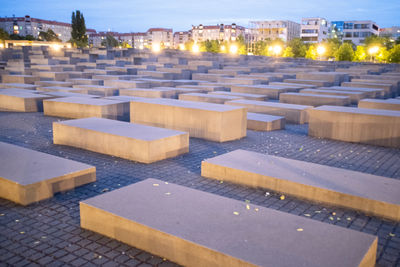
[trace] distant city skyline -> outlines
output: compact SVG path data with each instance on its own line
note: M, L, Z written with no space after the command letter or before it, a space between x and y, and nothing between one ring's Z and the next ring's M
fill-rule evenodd
M205 0L201 1L163 0L117 0L113 1L99 0L95 1L91 0L83 1L71 0L67 1L51 0L31 0L27 1L21 0L6 1L2 0L1 17L22 17L29 14L31 17L70 23L72 11L79 10L84 14L87 28L91 28L100 31L135 32L146 32L149 28L158 27L171 28L175 31L185 31L191 29L192 25L205 24L203 25L228 24L235 23L242 26L249 26L249 21L260 20L290 20L300 23L303 17L325 17L328 21L347 20L373 20L381 27L400 26L400 1L396 0L367 1L357 0L340 0L322 3L316 0L302 1L289 0L279 1L264 0L234 1L223 0L217 1Z

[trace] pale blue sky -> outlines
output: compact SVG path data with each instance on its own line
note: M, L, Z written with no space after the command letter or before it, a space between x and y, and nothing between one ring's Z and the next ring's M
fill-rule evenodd
M381 27L400 26L400 0L349 0L325 1L309 0L305 1L293 0L243 0L237 1L219 0L200 0L196 1L188 0L116 0L112 1L100 0L8 0L0 0L0 16L5 17L29 15L33 17L64 22L71 22L71 12L78 9L84 14L87 27L102 31L109 30L123 32L140 32L152 27L166 27L179 31L191 29L191 25L197 25L201 23L207 25L212 25L220 23L236 23L243 26L248 26L249 20L288 19L299 23L302 17L324 17L330 21L335 20L373 20Z

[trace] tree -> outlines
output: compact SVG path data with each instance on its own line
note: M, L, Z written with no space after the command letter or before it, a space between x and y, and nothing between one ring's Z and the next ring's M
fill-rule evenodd
M318 58L318 55L316 47L314 44L310 44L308 49L306 53L305 58L315 60Z
M292 48L290 47L286 47L283 53L282 57L294 57L294 53L292 52Z
M124 41L123 43L122 41L122 47L125 48L132 48L132 47L128 42Z
M120 44L119 43L111 34L106 34L106 37L101 43L102 46L111 47L116 47Z
M78 10L76 10L76 13L72 11L72 16L71 23L72 25L71 38L70 42L79 47L84 47L88 45L88 39L86 33L86 29L85 20L82 13Z
M396 41L395 39L395 44L400 44L400 35L399 37L397 37Z
M10 37L8 33L4 30L0 28L0 40L6 40L10 39Z
M306 48L303 42L300 38L295 38L288 42L288 47L291 47L293 55L293 57L297 58L300 57L305 57L307 49Z
M47 32L41 31L39 34L39 39L42 40L53 42L61 42L61 41L58 37L56 33L54 33L54 31L50 29L48 29Z
M400 63L400 44L396 44L389 52L388 58L388 62L391 63Z
M365 38L364 43L367 48L374 46L382 47L386 47L387 49L391 49L393 46L393 42L391 42L389 37L387 36L379 36L373 35Z
M341 41L337 38L329 38L323 42L323 46L324 45L326 50L323 57L332 58L336 55L335 54L339 48L341 44Z
M347 43L343 43L339 48L335 55L336 60L341 61L352 61L354 57L354 51L351 44Z
M354 59L352 60L359 62L364 61L366 59L367 55L366 51L364 46L357 46L356 50L354 54Z
M257 55L266 55L265 52L266 47L271 43L271 40L268 38L269 39L257 41L255 44L254 51L255 49L254 54Z
M238 36L238 37L236 41L236 43L238 47L238 54L243 55L247 55L247 47L243 36L242 35Z
M184 46L185 44L185 50L190 51L192 51L192 48L194 44L194 41L192 40L188 40L190 41L185 42Z
M389 52L386 47L381 47L383 48L380 48L378 53L375 58L378 62L383 63L387 62L389 56Z

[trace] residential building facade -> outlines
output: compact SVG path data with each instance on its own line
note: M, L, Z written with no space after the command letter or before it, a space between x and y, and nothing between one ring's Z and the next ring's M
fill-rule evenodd
M269 39L273 40L276 39L280 39L285 42L287 42L295 38L300 37L300 24L292 21L286 20L271 20L269 21L254 21L250 22L252 31L251 35L254 37L252 41L257 41Z
M374 22L370 20L366 20L362 21L332 21L331 26L331 36L341 39L344 42L351 42L356 45L360 45L364 42L365 38L374 35L379 35L379 26Z
M53 30L53 32L57 34L58 38L63 42L67 42L71 37L71 32L72 28L71 24L62 22L54 21L32 18L28 14L24 17L12 17L0 18L0 27L4 30L9 34L16 34L22 36L32 35L34 38L38 38L41 31L45 32L49 29ZM92 29L87 29L87 34L91 34L97 32Z
M172 29L162 28L151 28L146 32L147 38L147 46L151 47L154 45L159 45L164 48L172 48L173 46L173 36Z
M385 28L380 29L379 35L382 36L386 36L392 39L393 41L399 38L400 38L400 26L391 26L393 27Z
M304 43L319 43L329 38L329 27L328 22L325 18L321 18L318 17L314 18L303 18L301 24L301 31L300 36Z
M207 40L230 41L235 41L240 35L244 35L245 31L244 27L236 25L234 22L230 25L226 25L222 24L217 25L205 26L201 24L197 26L192 26L192 38L195 43L202 42Z
M177 49L178 49L187 42L191 40L192 35L191 31L182 31L180 32L175 32L173 36L174 40L174 48Z

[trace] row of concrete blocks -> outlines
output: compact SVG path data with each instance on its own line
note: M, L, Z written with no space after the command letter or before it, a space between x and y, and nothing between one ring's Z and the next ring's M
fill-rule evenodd
M377 238L373 236L257 206L250 203L234 200L152 179L148 180L80 202L81 222L82 227L121 241L183 265L204 266L218 266L225 265L236 266L253 265L264 266L274 265L297 266L301 264L311 266L374 266L376 257ZM309 163L238 150L202 162L202 176L209 178L263 188L313 201L354 209L370 214L398 221L400 220L400 199L397 193L400 188L400 184L397 180ZM50 197L56 192L71 189L76 186L95 181L95 168L87 165L3 143L0 143L0 152L6 154L0 158L5 168L1 168L0 196L26 205ZM21 171L19 163L22 159L30 172ZM330 242L326 243L328 237Z

